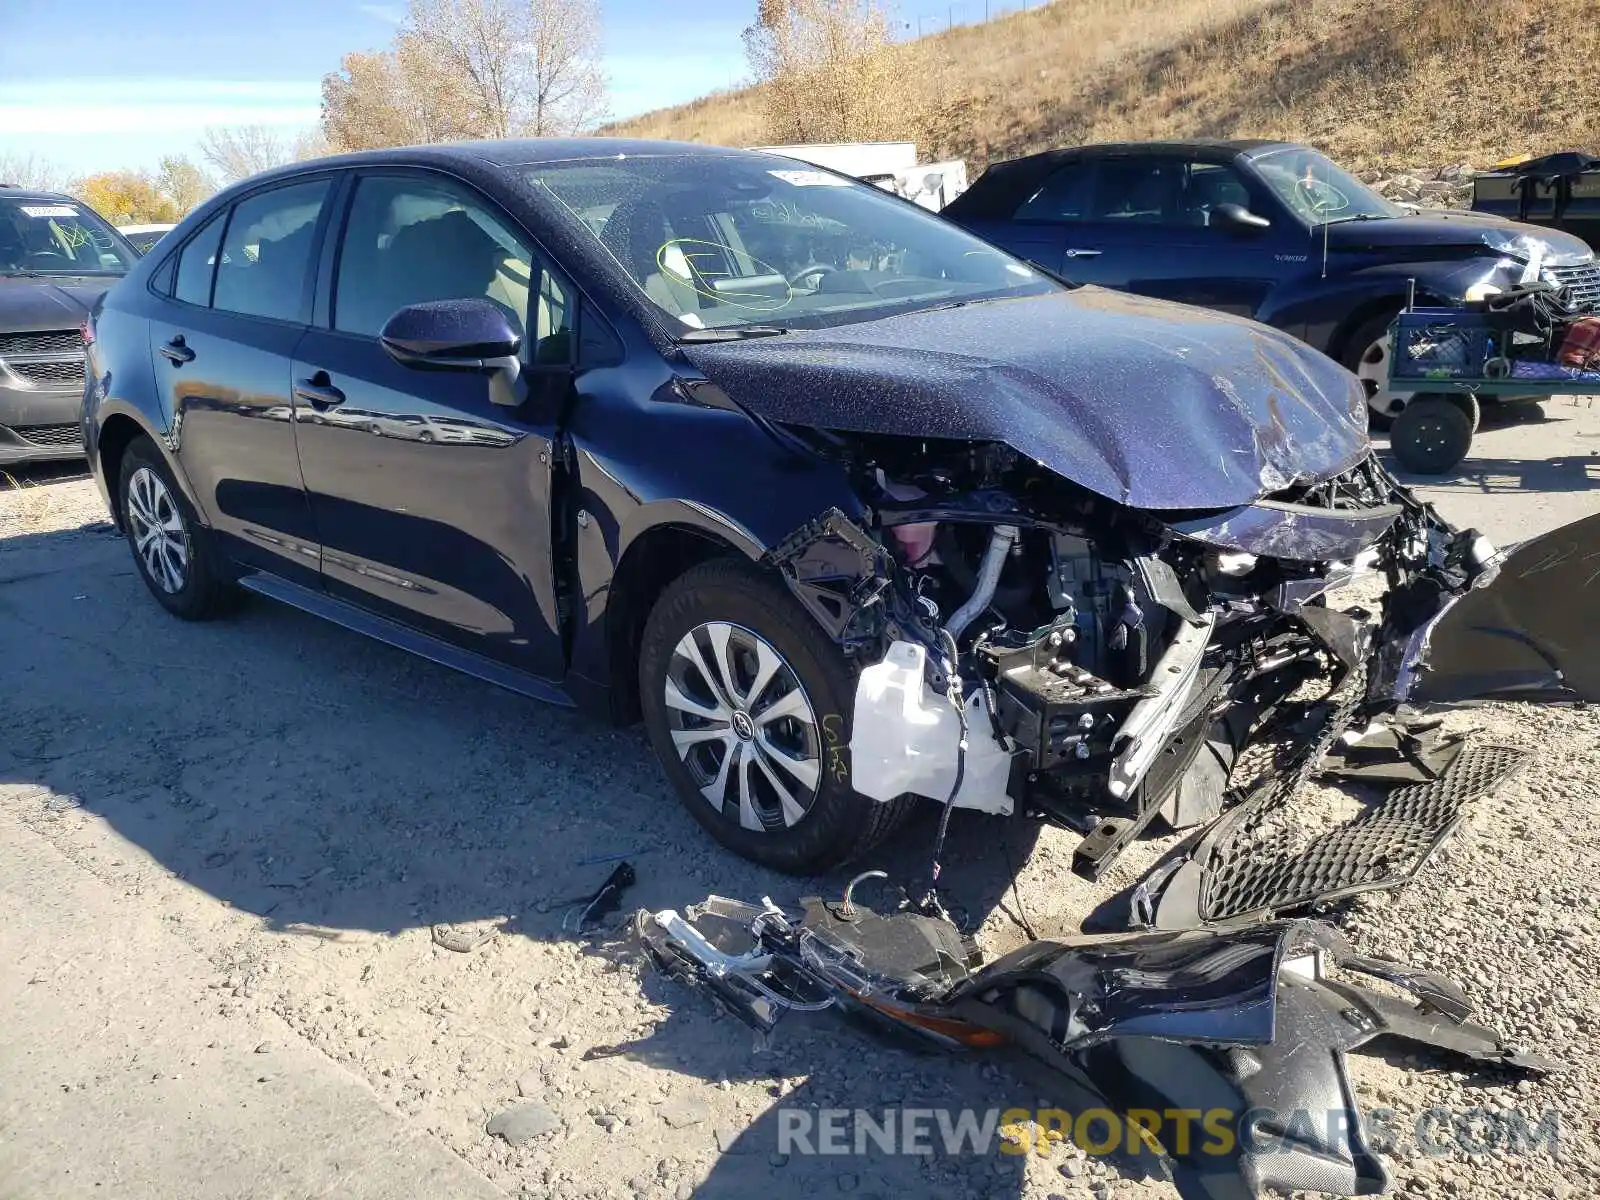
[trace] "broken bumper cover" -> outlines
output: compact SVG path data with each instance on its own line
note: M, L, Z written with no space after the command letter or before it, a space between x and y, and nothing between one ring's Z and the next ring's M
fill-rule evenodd
M1416 705L1449 704L1488 699L1548 702L1600 701L1600 560L1600 514L1518 544L1475 579L1472 587L1442 599L1437 611L1416 626L1407 639L1403 656L1393 671L1387 698Z
M1439 975L1356 954L1333 928L1313 922L1279 922L1242 929L1127 934L1065 942L1035 942L980 968L971 945L946 921L907 911L884 916L856 906L807 900L803 917L715 897L685 914L640 912L636 925L650 957L670 971L707 986L752 1027L769 1034L786 1012L838 1007L946 1049L1015 1048L1055 1071L1074 1107L1101 1106L1131 1121L1132 1113L1194 1110L1213 1115L1220 1143L1146 1128L1141 1152L1160 1156L1185 1197L1250 1197L1269 1187L1366 1196L1387 1190L1388 1174L1369 1144L1345 1063L1345 1054L1377 1039L1392 1037L1492 1066L1541 1075L1559 1065L1505 1044L1494 1032L1469 1020L1471 1006L1457 986ZM725 950L696 926L712 919L745 936L742 950ZM1351 974L1380 978L1410 994L1398 999L1342 977Z

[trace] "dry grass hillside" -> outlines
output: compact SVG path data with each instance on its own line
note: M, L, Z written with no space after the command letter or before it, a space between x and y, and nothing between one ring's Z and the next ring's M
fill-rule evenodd
M979 26L959 27L899 48L909 70L938 71L945 95L938 139L921 138L923 151L936 156L961 155L974 165L1054 146L1094 141L1193 136L1270 136L1314 143L1352 167L1368 171L1464 161L1482 165L1513 152L1600 147L1600 0L1056 0L1046 6ZM744 145L767 141L760 88L722 93L618 123L604 132Z

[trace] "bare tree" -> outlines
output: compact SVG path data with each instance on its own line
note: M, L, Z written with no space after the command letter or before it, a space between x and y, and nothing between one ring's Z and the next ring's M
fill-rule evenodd
M35 190L60 192L65 190L69 181L65 173L58 165L47 159L35 155L7 152L0 155L0 182Z
M532 64L531 79L533 90L531 111L523 132L536 136L568 134L588 130L609 115L608 84L600 62L601 26L597 0L535 0L529 42Z
M293 140L290 151L292 161L301 162L326 156L334 152L320 126L299 130Z
M887 16L876 0L760 0L757 21L743 32L747 57L757 80L763 84L769 136L778 141L853 141L899 136L906 134L909 78L895 52Z
M412 0L408 17L391 48L372 54L351 54L323 82L323 132L332 149L346 149L480 137L545 136L575 133L593 126L606 115L606 84L600 64L600 26L597 0Z
M470 116L461 97L447 85L437 59L419 39L402 36L393 49L372 53L346 54L339 71L324 76L321 135L331 151L344 151L462 139L473 136Z
M292 148L285 138L269 127L257 125L227 127L208 126L200 136L199 147L203 158L220 173L225 183L233 183L292 160Z

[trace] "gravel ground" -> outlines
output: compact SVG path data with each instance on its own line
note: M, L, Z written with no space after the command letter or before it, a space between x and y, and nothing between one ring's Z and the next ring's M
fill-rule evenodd
M776 1151L779 1107L1034 1107L1049 1094L997 1064L921 1055L885 1045L830 1015L789 1020L766 1050L698 995L646 971L619 934L578 941L561 929L562 913L612 869L595 857L627 853L640 875L627 907L683 906L709 893L790 901L842 881L789 879L757 869L713 846L669 796L638 730L617 731L529 703L280 607L256 601L228 621L196 626L168 619L143 592L123 543L104 527L93 485L69 472L34 473L0 496L0 801L72 862L149 911L213 966L204 999L223 1017L270 1012L509 1195L574 1197L791 1196L1165 1197L1176 1193L1060 1149L1046 1155L784 1157ZM1593 711L1489 707L1451 719L1530 749L1529 769L1482 804L1413 887L1356 903L1340 920L1359 948L1443 970L1462 983L1490 1025L1574 1069L1539 1083L1399 1057L1356 1056L1351 1067L1364 1107L1393 1109L1397 1194L1422 1197L1592 1196L1600 1164L1596 1127L1600 1001L1590 964L1600 946L1600 840L1592 815L1600 769L1600 716ZM1094 888L1069 873L1073 837L958 814L946 863L947 894L994 953L1021 942L1019 911L1045 936L1075 930L1108 895L1133 883L1166 843L1141 842ZM1600 509L1600 473L1588 463L1600 412L1563 403L1543 423L1490 425L1458 477L1432 490L1450 516L1509 542ZM1444 1153L1428 1154L1413 1133L1430 1108L1559 1113L1559 1152L1468 1154L1429 1117ZM924 819L875 862L905 881L920 878L933 830ZM1318 792L1309 815L1341 801ZM498 1119L521 1144L486 1131Z

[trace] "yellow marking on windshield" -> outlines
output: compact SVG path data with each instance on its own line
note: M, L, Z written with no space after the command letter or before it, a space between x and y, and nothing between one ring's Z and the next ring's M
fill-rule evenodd
M793 289L781 269L745 254L760 275L783 279L784 294L780 297L769 292L739 290L735 287L716 288L701 281L722 279L735 281L746 277L734 275L723 266L732 252L728 247L706 239L674 238L661 244L655 257L657 266L664 276L690 287L696 294L728 307L754 312L775 312L789 305L794 297Z

